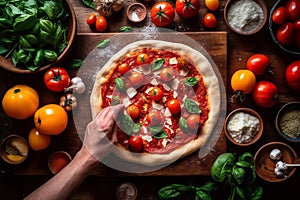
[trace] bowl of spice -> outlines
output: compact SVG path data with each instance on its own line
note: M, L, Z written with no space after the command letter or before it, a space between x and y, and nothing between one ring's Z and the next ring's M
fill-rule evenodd
M231 30L239 34L244 35L250 35L254 34L258 32L263 28L266 23L268 16L267 8L265 2L262 0L228 0L226 4L225 3L224 14L224 18L227 25Z
M146 8L142 3L133 3L129 5L127 9L127 16L130 21L135 22L139 22L143 21L146 17L147 13Z
M259 148L254 157L254 163L256 170L258 176L266 181L271 182L281 182L287 179L293 175L296 171L296 167L286 166L292 163L299 163L299 159L295 151L288 145L282 142L271 142L266 144Z
M226 117L225 121L224 130L225 134L230 141L235 144L241 146L246 146L250 145L254 143L261 137L263 130L263 121L261 117L257 112L252 109L248 108L238 108L234 110Z
M279 109L279 110L276 116L275 121L275 125L278 132L283 138L291 142L300 142L300 102L290 102L285 104Z
M50 170L53 174L56 174L60 171L67 165L71 162L72 158L71 157L67 152L63 151L59 151L52 153L50 157L49 158L48 162L48 166Z

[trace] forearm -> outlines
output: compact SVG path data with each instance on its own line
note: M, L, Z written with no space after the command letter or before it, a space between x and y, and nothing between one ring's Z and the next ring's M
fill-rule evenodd
M75 156L71 163L64 168L56 175L43 185L26 197L25 200L29 200L32 199L36 200L41 199L45 200L49 199L54 200L58 200L67 199L72 192L76 190L81 183L86 177L94 167L98 166L98 160L93 157L85 148L82 148Z

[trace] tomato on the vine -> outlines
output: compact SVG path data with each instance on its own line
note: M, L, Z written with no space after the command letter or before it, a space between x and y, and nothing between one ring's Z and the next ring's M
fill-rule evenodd
M264 73L270 64L270 60L269 57L264 54L255 54L251 56L248 59L246 64L247 68L248 69L254 73L256 75L260 75L264 74Z
M206 13L203 19L204 26L208 28L216 28L217 26L217 21L215 16L213 16L215 15L211 13L207 13L207 15Z
M296 60L289 64L287 68L286 69L285 74L285 78L290 88L296 91L300 92L300 60Z
M106 19L105 17L100 15L100 17L99 15L96 19L95 26L96 30L100 32L104 32L107 28L108 24Z
M200 116L197 114L191 114L193 115L189 115L187 119L187 124L189 128L194 129L198 129L200 121Z
M96 14L92 13L90 14L89 14L86 20L86 21L88 25L92 25L95 24L97 18Z
M127 109L127 111L130 116L130 117L134 119L138 117L140 113L140 111L138 107L139 106L137 106L133 104L131 104Z
M273 13L272 16L272 20L274 23L279 25L285 23L288 17L288 12L286 8L287 7L282 6L277 8L276 8Z
M163 1L161 2L157 2L156 5L155 3L151 9L151 17L152 23L153 23L157 26L161 27L168 26L173 22L175 15L175 11L171 4L168 2Z
M143 148L144 144L143 146L143 141L141 137L139 136L133 135L135 136L130 136L129 140L128 141L128 147L131 151L136 152L140 152Z
M176 11L179 16L183 18L190 18L198 14L200 9L200 0L176 0L176 4L175 5Z
M170 111L172 114L176 114L180 112L181 110L180 102L176 99L171 99L173 100L169 100L167 103L167 106Z
M69 86L70 82L70 78L68 73L65 68L59 67L53 67L49 69L48 69L44 75L44 82L47 88L52 91L59 92L63 91L63 90Z
M149 94L150 98L154 100L155 101L160 101L163 97L163 92L161 88L157 87L153 87L153 88L150 92Z
M265 108L270 108L274 106L276 104L277 100L277 96L278 90L277 86L273 83L269 81L259 81L256 85L253 91L253 94L252 94L254 102L259 106Z
M214 11L218 9L220 2L219 4L219 0L205 0L205 4L208 9L212 11Z

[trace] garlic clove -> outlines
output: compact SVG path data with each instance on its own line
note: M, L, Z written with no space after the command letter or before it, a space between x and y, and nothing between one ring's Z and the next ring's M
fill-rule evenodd
M75 85L76 84L83 81L82 80L80 77L75 77L71 79L71 83Z

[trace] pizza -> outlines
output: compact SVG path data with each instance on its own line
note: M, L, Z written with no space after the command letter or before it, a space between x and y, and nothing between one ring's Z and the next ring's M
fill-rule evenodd
M211 63L202 53L184 44L155 40L142 40L129 44L112 56L109 60L95 75L95 80L90 98L91 111L94 119L100 110L108 106L115 105L121 103L125 106L124 112L120 112L116 120L118 125L117 138L117 143L114 153L119 157L127 161L144 165L154 166L173 162L200 149L211 134L219 116L220 108L220 94L219 81Z

